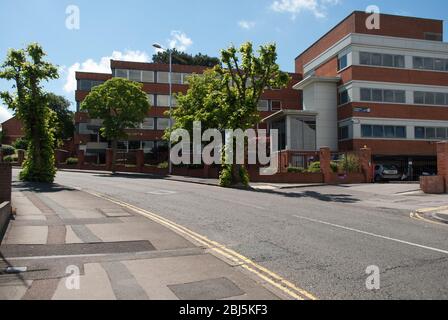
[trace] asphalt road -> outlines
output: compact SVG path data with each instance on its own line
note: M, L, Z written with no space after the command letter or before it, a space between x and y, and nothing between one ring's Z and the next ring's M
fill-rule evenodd
M362 188L330 187L316 187L303 189L275 190L259 192L228 189L132 175L126 176L114 176L98 173L58 172L56 182L65 186L76 187L105 194L158 214L237 251L287 279L321 299L448 299L448 227L412 220L409 209L417 200L395 195L373 195ZM370 266L377 266L380 271L380 290L367 290L366 285L367 276L366 269Z

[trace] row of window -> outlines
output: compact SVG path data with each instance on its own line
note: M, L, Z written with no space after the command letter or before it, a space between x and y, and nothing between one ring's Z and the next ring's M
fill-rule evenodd
M378 53L360 52L360 65L378 66L389 67L401 68L405 68L405 56L401 55L383 54Z
M170 73L168 72L157 71L157 72L152 71L138 70L116 69L114 71L114 76L120 78L124 78L133 81L137 82L150 83L158 83L169 84L169 77ZM171 75L171 79L173 84L187 84L187 78L192 74L184 73L173 72Z
M258 104L258 111L266 111L264 112L271 111L280 111L282 108L282 102L279 100L260 100Z
M168 129L169 127L169 118L145 118L143 123L141 124L140 128L146 130L158 130L162 131Z
M397 126L377 125L361 125L361 133L362 137L367 138L388 138L392 139L397 138L402 139L407 137L406 128L405 126Z
M416 104L433 105L448 105L448 93L425 92L424 92L418 91L414 93L414 103Z
M435 139L444 139L448 138L448 128L438 127L439 128L433 127L416 127L415 130L415 138L418 139L430 139L428 140Z
M164 95L156 94L158 95L151 94L147 94L149 102L151 106L164 107L169 107L170 102L169 100L170 96L168 95ZM177 101L175 97L173 95L172 100L172 106L175 107L176 107L177 103Z
M167 142L163 141L119 141L117 145L118 150L122 150L128 152L134 150L144 150L144 153L154 153L158 151L162 151L167 149Z
M95 87L100 85L104 83L104 81L90 80L84 79L80 79L82 80L78 80L77 86L78 90L85 91L89 91Z
M361 101L372 102L377 102L398 103L406 103L406 92L403 90L395 90L381 89L361 88L360 93L360 97Z
M413 63L414 69L430 70L443 71L448 71L448 59L433 58L423 57L413 57Z

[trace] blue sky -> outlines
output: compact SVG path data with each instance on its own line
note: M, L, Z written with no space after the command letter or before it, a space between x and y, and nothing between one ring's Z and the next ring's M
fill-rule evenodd
M231 44L239 45L245 41L252 41L256 45L275 41L278 47L279 63L284 71L294 71L294 58L327 31L354 10L364 10L370 5L379 6L380 12L448 20L448 2L440 0L428 0L424 1L410 0L367 1L361 0L227 0L223 1L211 0L165 0L161 1L147 0L129 0L125 1L111 0L0 0L0 62L3 61L9 48L20 48L31 42L39 42L47 52L49 60L60 67L60 78L45 85L47 90L64 96L74 103L74 85L73 72L77 69L96 71L107 71L109 57L126 60L149 61L154 51L150 44L159 42L166 46L175 46L190 53L202 53L217 56L220 49ZM66 26L66 10L69 5L76 5L80 12L80 30L69 30ZM10 116L0 100L0 123ZM0 79L0 90L10 90L12 85ZM448 24L444 26L446 34Z

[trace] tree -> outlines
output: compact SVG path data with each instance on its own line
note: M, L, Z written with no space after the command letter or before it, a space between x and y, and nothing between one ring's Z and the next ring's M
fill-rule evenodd
M74 113L69 109L71 104L67 99L61 96L56 95L52 93L47 93L48 104L49 108L54 112L56 116L55 131L55 138L57 146L59 146L63 140L66 140L73 137L75 129L74 124Z
M2 65L0 71L0 78L15 82L14 88L16 89L16 93L1 92L0 96L10 109L14 111L20 121L22 121L25 135L25 139L29 142L27 159L24 163L20 178L25 181L46 182L53 182L56 171L54 157L54 130L51 125L52 118L54 115L48 106L48 101L46 93L42 89L41 82L58 78L57 67L44 60L46 55L41 46L36 43L28 45L26 49L16 50L12 49L8 53L5 61Z
M262 94L266 88L284 88L290 80L289 74L280 71L277 61L276 45L272 44L261 46L256 57L251 43L245 43L238 50L233 46L221 52L221 63L201 76L193 76L189 78L189 89L186 95L180 93L177 97L177 108L173 113L175 124L174 128L183 128L191 131L194 121L201 121L203 130L214 128L223 131L227 129L232 130L240 129L244 131L250 128L254 128L260 119L257 107ZM240 183L247 183L247 172L245 168L239 165L223 165L220 183L224 186Z
M97 87L93 88L81 105L81 109L87 111L90 117L103 120L103 125L100 131L103 137L112 141L113 156L112 165L115 171L117 145L118 141L123 139L127 139L126 129L131 129L135 128L143 121L149 110L150 106L146 93L142 91L143 84L119 78L114 78Z
M175 48L167 51L159 52L153 55L153 62L158 63L169 64L169 53L171 50L172 56L173 64L186 65L193 65L198 66L213 67L221 62L218 58L207 56L209 55L204 55L200 53L194 56L190 54L183 52L179 51Z

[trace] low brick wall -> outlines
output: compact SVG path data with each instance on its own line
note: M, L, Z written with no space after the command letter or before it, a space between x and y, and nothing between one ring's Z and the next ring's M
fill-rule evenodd
M323 174L319 173L293 173L289 172L279 173L275 175L270 175L264 176L257 173L251 172L250 175L250 182L273 183L287 183L304 184L313 183L318 184L324 182Z
M444 177L440 176L426 176L420 178L420 186L423 192L427 194L444 194L446 190L445 189L445 181Z
M8 227L11 216L11 207L10 202L2 202L4 203L0 203L0 245L2 241Z
M345 174L331 173L333 174L329 174L328 183L329 184L361 184L366 183L366 178L364 173L349 173Z

